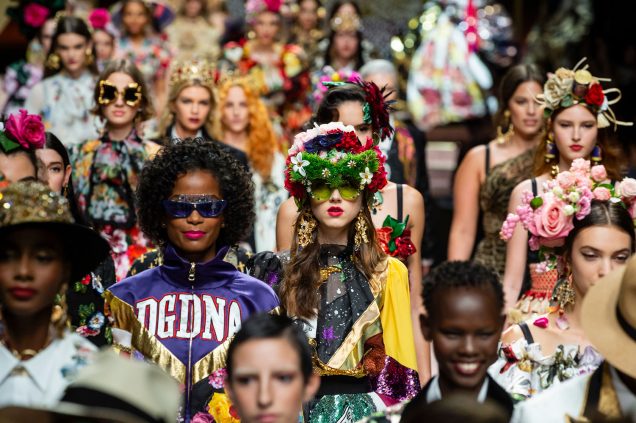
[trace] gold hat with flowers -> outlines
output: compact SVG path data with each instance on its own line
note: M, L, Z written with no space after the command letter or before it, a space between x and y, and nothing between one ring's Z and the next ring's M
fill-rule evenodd
M50 191L49 187L37 182L28 181L10 184L0 192L0 236L12 230L24 227L39 227L57 231L67 247L65 252L71 263L71 281L79 280L86 275L107 257L109 250L108 244L101 236L91 229L75 223L71 214L67 200L57 193Z
M216 69L211 63L206 60L197 60L195 59L176 63L170 75L170 85L172 86L190 82L197 80L201 82L204 86L212 87L216 79L217 75Z
M544 106L544 118L550 118L555 111L579 104L586 106L590 111L596 115L599 128L605 128L613 124L615 129L617 125L632 126L632 122L624 122L617 120L614 113L609 106L617 103L621 98L621 91L616 88L603 89L599 81L610 81L610 79L595 77L588 70L588 65L581 67L587 58L582 58L573 69L560 68L553 74L549 76L547 81L544 85L543 93L537 95L536 99L538 103ZM617 94L611 101L607 94Z

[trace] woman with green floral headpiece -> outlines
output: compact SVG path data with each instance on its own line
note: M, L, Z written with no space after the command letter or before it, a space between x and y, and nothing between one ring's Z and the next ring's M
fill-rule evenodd
M384 253L377 242L370 211L373 195L387 183L383 166L384 156L371 138L361 144L353 127L336 122L318 126L297 135L288 155L285 186L295 200L299 213L294 225L294 238L289 256L283 255L287 262L279 289L281 304L305 331L313 348L314 370L322 376L321 389L305 411L307 421L337 421L345 416L354 421L383 408L386 404L410 398L417 393L419 386L410 312L410 299L407 269L402 262ZM254 267L258 271L262 264L257 261Z

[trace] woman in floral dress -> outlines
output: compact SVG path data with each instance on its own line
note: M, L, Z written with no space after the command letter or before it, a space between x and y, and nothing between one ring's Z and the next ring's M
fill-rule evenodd
M140 73L132 63L124 60L116 60L109 65L100 76L95 92L96 115L106 121L103 135L98 139L90 139L70 150L76 173L76 188L79 204L90 224L108 240L115 263L117 280L122 279L126 274L131 263L147 249L148 243L138 228L135 209L134 193L143 163L157 149L155 144L142 141L137 132L137 125L152 116L152 107L143 78Z

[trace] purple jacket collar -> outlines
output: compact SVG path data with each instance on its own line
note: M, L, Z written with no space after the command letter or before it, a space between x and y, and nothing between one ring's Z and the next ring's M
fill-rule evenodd
M197 286L205 282L208 285L214 285L214 281L218 281L218 286L222 286L230 281L237 270L235 266L225 260L229 247L225 246L221 247L214 258L206 262L198 263L190 262L178 254L175 248L170 243L165 247L163 267L161 265L161 271L165 276L165 280L169 281L177 285L185 287Z

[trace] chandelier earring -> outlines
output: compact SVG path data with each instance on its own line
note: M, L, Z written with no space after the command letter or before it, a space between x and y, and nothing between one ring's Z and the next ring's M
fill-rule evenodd
M593 149L591 153L591 160L593 163L593 165L597 165L601 164L602 158L602 151L601 147L597 144L596 144Z
M511 118L511 114L509 110L505 110L502 121L497 128L497 140L500 145L511 139L514 134L514 127Z
M314 233L317 227L318 223L313 215L310 210L304 210L299 217L297 233L297 242L300 247L304 248L311 244L314 240Z
M356 251L359 251L362 244L365 244L369 242L367 234L368 226L365 218L361 210L356 218L355 225L354 247Z
M572 285L573 285L571 275L567 275L559 280L556 285L554 289L552 299L557 305L560 312L561 313L565 312L570 306L574 306L576 299L576 295Z
M94 58L92 50L89 48L88 47L85 51L86 61L85 60L86 66L89 66L93 64L94 60Z

